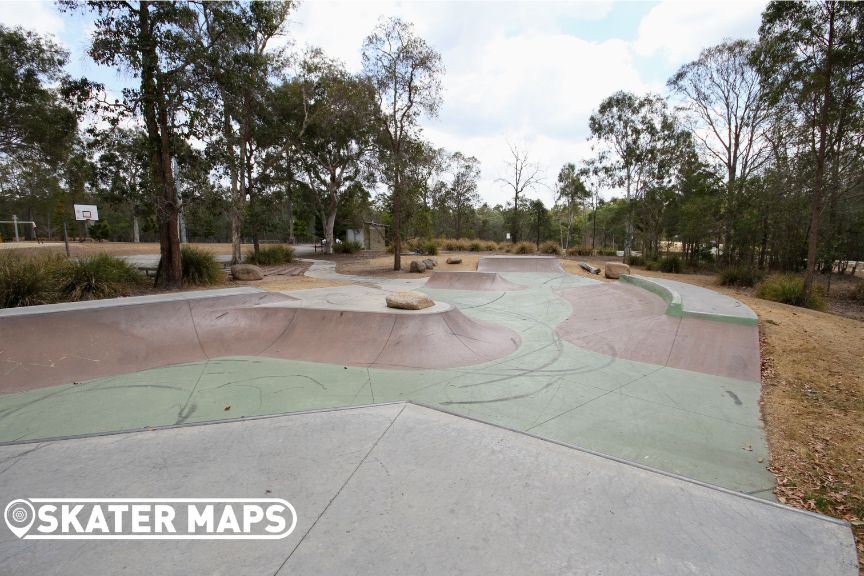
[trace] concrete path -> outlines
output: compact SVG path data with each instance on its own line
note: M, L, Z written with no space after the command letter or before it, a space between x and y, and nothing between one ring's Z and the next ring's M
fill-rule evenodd
M663 474L522 434L414 405L392 405L284 416L0 448L3 471L0 501L32 497L113 498L280 497L294 505L298 519L295 531L284 539L240 541L18 540L7 530L0 530L2 573L9 576L118 574L133 575L244 574L256 575L413 574L446 575L458 574L535 575L584 574L810 576L854 576L858 570L851 530L844 523Z

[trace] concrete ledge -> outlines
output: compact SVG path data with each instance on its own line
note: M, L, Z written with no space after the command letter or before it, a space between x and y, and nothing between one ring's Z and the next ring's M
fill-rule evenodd
M668 287L644 277L626 274L621 274L619 281L636 286L649 291L661 297L667 304L666 314L671 316L678 317L684 316L683 303L682 296L676 291Z
M750 326L758 326L758 317L746 306L734 299L705 288L669 280L661 280L639 276L632 275L621 275L620 281L645 289L663 298L667 303L666 315L677 317L685 317Z

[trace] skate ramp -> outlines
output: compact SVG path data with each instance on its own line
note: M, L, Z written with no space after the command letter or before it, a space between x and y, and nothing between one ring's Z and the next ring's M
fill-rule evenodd
M485 362L507 355L519 348L520 336L510 329L469 319L451 305L438 305L430 312L373 312L312 307L283 294L253 290L239 294L213 296L201 291L198 296L160 297L129 302L119 301L69 304L58 307L19 309L2 319L4 329L0 333L0 393L70 383L165 366L229 356L262 356L364 367L423 369L465 366Z
M492 272L434 271L423 288L440 289L471 290L486 291L502 291L523 290L527 287L510 282L501 277L498 273Z
M638 287L619 283L560 290L558 294L570 303L574 313L556 327L556 332L565 340L585 349L620 358L754 382L761 381L758 330L756 326L716 321L700 318L667 315L667 303L659 296Z
M557 257L551 256L488 256L479 258L477 272L524 272L547 273L565 273Z
M568 446L412 404L397 404L289 415L0 447L0 459L6 463L0 490L1 501L38 496L70 497L179 498L202 497L260 498L265 496L288 500L297 512L297 528L283 540L212 541L61 541L18 540L8 529L0 532L4 574L83 576L117 573L120 565L124 575L251 574L366 575L435 574L557 575L561 574L752 575L856 576L855 544L848 523L763 501Z

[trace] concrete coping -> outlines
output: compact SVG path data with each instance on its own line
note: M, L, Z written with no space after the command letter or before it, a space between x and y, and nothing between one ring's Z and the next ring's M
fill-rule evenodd
M249 287L239 287L222 289L190 291L141 296L123 297L30 306L0 309L0 317L24 316L60 312L106 308L166 302L182 301L248 294L268 294L268 292L260 289Z
M666 314L675 317L688 317L735 324L754 326L758 325L758 317L747 307L736 300L716 293L708 289L695 286L687 286L687 295L683 294L669 283L645 277L629 274L621 274L619 281L636 286L649 291L659 296L667 303ZM741 311L711 309L710 300L722 298L741 306ZM688 306L688 299L695 301L693 306ZM704 302L700 302L699 295L705 295Z

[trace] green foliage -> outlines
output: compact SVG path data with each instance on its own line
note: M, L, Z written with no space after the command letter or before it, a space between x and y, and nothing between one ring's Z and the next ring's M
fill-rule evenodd
M757 297L773 301L796 306L805 306L804 279L798 276L786 274L771 275L757 285L755 292ZM807 307L819 310L824 309L825 304L821 291L815 287Z
M53 302L57 299L56 280L56 271L63 263L63 258L55 255L40 258L21 256L8 253L0 255L0 308L6 308L44 304Z
M858 282L851 292L852 299L853 299L859 302L864 303L864 281Z
M359 242L355 241L343 242L334 244L334 252L342 254L354 254L360 252L365 247Z
M643 266L646 264L646 260L643 256L639 255L632 255L627 259L627 264L633 266Z
M95 240L100 241L107 240L110 238L111 230L110 226L106 220L99 220L92 224L89 229L90 237Z
M482 250L483 246L481 242L477 240L476 240L469 242L468 247L469 251L475 252L479 252Z
M276 245L272 246L261 247L257 253L253 252L245 255L244 262L261 266L268 266L279 265L289 263L294 260L294 248L287 246ZM337 251L340 245L336 243L335 247Z
M718 276L720 284L726 286L752 287L761 281L764 276L761 271L745 265L728 266L722 269L718 272Z
M522 255L529 254L533 254L535 251L535 246L533 243L524 241L518 243L514 245L512 249L513 253Z
M666 256L661 258L658 263L659 270L666 273L675 273L677 274L682 272L682 263L679 257L675 255L671 256Z
M57 269L57 290L61 299L67 301L74 301L116 297L129 294L134 287L143 283L144 278L133 266L122 260L103 253L93 256L68 261Z
M553 241L548 241L540 244L539 248L539 252L543 254L558 255L562 255L562 250L558 243Z
M181 249L181 263L183 284L187 286L207 286L216 284L223 280L225 276L221 267L211 252L189 246L183 246Z

